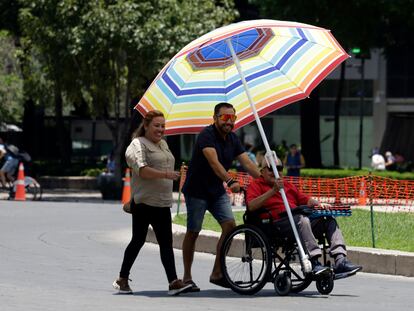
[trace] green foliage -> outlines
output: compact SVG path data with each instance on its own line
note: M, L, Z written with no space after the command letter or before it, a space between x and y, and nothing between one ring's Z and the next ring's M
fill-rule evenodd
M376 241L376 247L379 248L414 252L414 234L414 213L394 213L374 212L374 222ZM353 213L351 217L337 217L338 222L346 242L348 246L372 247L370 212L366 210L353 209ZM222 230L211 214L207 213L203 225L203 229L219 232ZM181 225L186 226L186 214L180 214L174 218L174 223ZM237 224L243 224L242 218L243 212L235 212L234 214Z
M23 113L23 107L22 103L23 97L23 80L22 80L19 68L19 62L17 56L17 49L15 46L13 38L5 31L0 31L0 104L0 115L1 117L0 121L12 122L16 122L20 121Z
M64 105L87 106L92 115L104 119L112 135L114 151L116 181L121 179L121 156L124 139L128 130L131 99L140 97L161 68L172 56L193 39L217 27L232 21L236 15L233 0L202 0L198 1L158 0L121 0L117 1L97 0L92 1L78 0L20 0L19 21L23 36L24 52L27 57L36 53L47 81L52 81L51 93L55 99L55 116L62 115L61 98ZM123 115L127 119L123 125L118 121Z
M299 0L295 1L283 0L249 0L253 3L257 5L263 17L267 18L296 21L311 24L330 29L341 44L346 49L356 46L362 49L377 47L386 49L391 46L406 45L414 43L412 33L414 29L413 13L414 11L414 1L410 0L393 1L383 0L372 1L368 0L340 1L316 0Z
M83 99L89 103L94 113L101 116L119 115L121 107L120 102L129 98L140 96L162 66L181 48L192 40L210 30L232 21L236 14L231 0L215 1L211 0L193 1L160 0L142 1L113 1L53 0L49 1L35 0L22 0L19 18L24 35L27 39L27 46L39 49L45 56L43 61L46 65L48 75L66 94L71 101Z
M100 175L101 173L105 172L105 169L103 168L87 168L89 169L82 170L80 173L81 176L87 176L96 177Z

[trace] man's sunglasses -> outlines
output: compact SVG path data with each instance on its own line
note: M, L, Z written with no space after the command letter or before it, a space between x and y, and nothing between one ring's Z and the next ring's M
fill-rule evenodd
M235 122L237 118L237 116L233 114L220 114L222 115L217 115L217 116L221 121L226 122L229 120L232 120L230 121Z

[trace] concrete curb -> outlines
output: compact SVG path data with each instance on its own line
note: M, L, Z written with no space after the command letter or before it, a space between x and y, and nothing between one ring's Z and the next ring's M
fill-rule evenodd
M388 250L360 247L348 247L348 256L351 261L355 263L363 266L363 272L384 274L405 276L410 277L414 277L414 253ZM220 236L220 234L216 232L207 230L201 230L196 246L196 251L214 254L216 253L216 246ZM181 249L186 229L184 226L173 224L173 247L177 249ZM157 243L153 230L150 228L147 237L147 242Z
M57 188L61 189L80 190L97 190L98 188L97 177L85 176L41 176L38 180L41 185L43 189L53 189Z

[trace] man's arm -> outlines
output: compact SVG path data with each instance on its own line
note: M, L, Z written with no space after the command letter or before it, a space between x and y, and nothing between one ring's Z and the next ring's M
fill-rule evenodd
M253 163L249 157L246 152L244 152L242 153L236 157L237 159L248 173L255 178L257 178L261 175L259 170L256 164Z
M210 166L213 170L216 175L224 182L228 181L231 177L220 162L219 162L216 150L212 147L207 147L202 149L202 151L208 162ZM202 178L202 176L199 177Z

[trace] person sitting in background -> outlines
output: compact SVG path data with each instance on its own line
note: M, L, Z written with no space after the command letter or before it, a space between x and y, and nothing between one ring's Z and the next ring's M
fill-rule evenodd
M409 170L410 163L406 161L402 154L401 154L398 152L397 151L394 155L395 160L396 170L400 172L404 172Z
M397 165L402 164L405 162L405 161L404 157L399 153L397 152L394 154L395 162Z
M377 148L375 148L372 150L371 163L371 167L375 170L381 171L385 170L385 161L384 157L380 154Z
M114 151L111 151L110 154L108 154L106 166L106 172L109 174L114 174L115 170L115 164L114 155Z
M262 208L268 211L260 214L261 219L268 219L270 213L274 221L274 225L282 235L292 239L294 238L290 222L287 217L281 217L281 213L285 212L285 207L281 193L278 191L283 188L285 192L289 205L292 210L301 205L306 205L310 207L319 206L325 209L330 209L331 204L321 203L299 191L294 185L288 182L283 179L283 167L279 159L277 159L277 168L280 178L276 179L272 169L267 163L266 158L264 158L260 166L262 175L258 178L254 179L247 189L246 195L247 209L252 212ZM296 213L293 217L304 245L305 250L308 252L313 268L312 272L316 275L327 273L330 269L322 266L318 259L323 254L316 238L322 238L326 236L329 246L330 256L335 260L334 269L335 274L345 274L345 276L350 276L361 270L362 266L356 265L350 262L347 258L347 254L345 242L341 231L334 217L328 216L311 219L308 216Z
M303 156L297 148L296 144L291 144L288 152L285 158L284 163L287 169L287 176L300 176L300 169L304 167L305 167L305 161Z
M386 170L395 170L396 168L395 157L393 156L391 151L387 151L385 154L386 159L385 166Z

